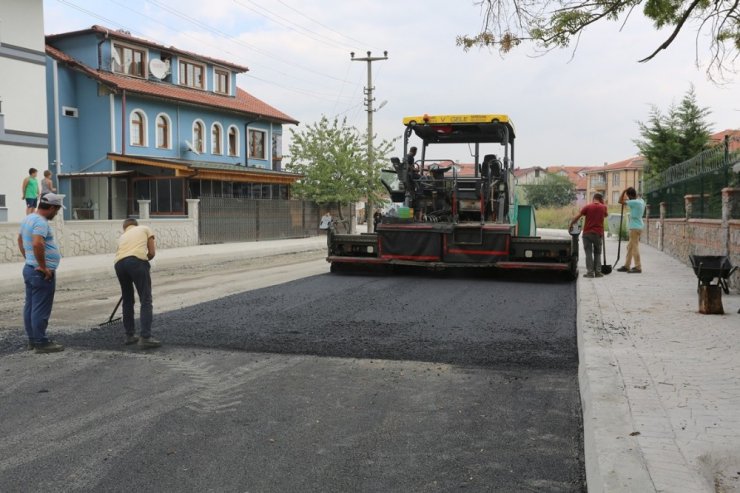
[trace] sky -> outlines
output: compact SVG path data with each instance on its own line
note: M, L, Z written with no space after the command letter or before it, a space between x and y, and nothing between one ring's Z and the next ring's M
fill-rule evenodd
M649 21L634 13L623 27L620 22L602 21L589 27L575 47L539 54L532 45L522 45L503 57L496 51L474 48L466 53L454 43L457 35L478 33L482 22L481 10L473 0L408 2L393 0L93 0L44 0L45 33L54 34L88 28L95 24L126 31L152 41L247 66L250 70L238 77L238 86L302 123L284 128L283 151L287 156L291 129L299 131L324 116L337 117L365 133L368 119L363 92L367 84L367 62L351 61L351 51L358 57L388 53L388 59L372 63L375 106L386 104L372 114L375 139L393 139L403 135L403 116L430 114L508 114L516 128L516 166L597 166L630 158L638 153L634 140L639 138L638 121L647 122L653 105L663 112L680 101L693 84L699 105L710 109L709 121L712 131L740 128L740 74L720 85L710 81L705 72L706 51L702 51L693 25L680 34L671 47L646 63L637 63L665 40L670 32L655 30ZM456 155L432 156L472 161L461 148ZM394 153L402 155L400 139Z

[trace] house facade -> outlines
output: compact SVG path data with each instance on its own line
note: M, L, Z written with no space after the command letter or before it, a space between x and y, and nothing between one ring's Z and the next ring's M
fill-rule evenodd
M642 193L642 183L643 171L646 161L643 157L637 156L625 160L593 168L586 172L587 178L587 197L591 197L593 193L600 192L604 197L606 205L613 205L618 203L621 192L628 187L634 187L638 193Z
M66 219L117 219L139 214L138 200L150 200L150 215L186 215L186 199L203 196L234 197L285 200L290 197L290 187L300 176L281 171L283 124L298 124L295 119L237 87L237 75L248 71L246 67L134 37L127 32L94 26L88 29L46 37L50 140L49 159L54 162L60 190L68 198Z
M48 152L46 93L46 59L44 51L43 0L3 0L0 10L0 77L0 222L18 222L25 216L26 206L21 197L21 186L31 167L38 169L40 178L48 166L47 156Z

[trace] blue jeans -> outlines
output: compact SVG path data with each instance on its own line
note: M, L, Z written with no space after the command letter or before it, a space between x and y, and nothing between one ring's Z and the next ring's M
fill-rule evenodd
M121 287L123 323L126 334L130 336L135 334L134 305L134 286L138 294L140 303L140 336L146 338L151 337L151 329L153 316L151 283L149 262L140 259L132 256L121 259L115 265L115 271Z
M24 325L30 343L36 345L42 345L50 342L46 335L46 331L52 308L55 291L56 277L55 272L50 280L46 280L43 273L26 263L23 270L23 274L25 286Z

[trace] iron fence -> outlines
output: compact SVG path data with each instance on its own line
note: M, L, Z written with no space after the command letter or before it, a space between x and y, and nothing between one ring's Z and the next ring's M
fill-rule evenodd
M320 210L318 205L313 202L296 200L269 200L225 197L200 196L199 229L200 243L205 244L282 239L314 236L318 234L317 226L320 219Z
M684 196L694 195L692 216L704 218L721 218L722 202L721 189L730 186L738 186L738 173L732 170L735 164L740 163L740 137L727 137L722 144L709 149L688 160L678 164L659 174L645 179L644 187L646 202L652 205L649 217L659 217L660 213L659 203L665 203L667 218L685 217L686 212Z

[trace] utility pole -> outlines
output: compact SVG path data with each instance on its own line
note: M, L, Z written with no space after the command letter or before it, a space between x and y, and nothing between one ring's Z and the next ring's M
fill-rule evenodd
M372 62L384 60L388 59L388 52L384 51L382 57L375 57L371 56L371 51L367 51L367 57L355 58L355 53L351 51L351 61L363 61L367 62L367 86L364 90L364 94L366 95L365 104L367 108L368 119L367 126L368 138L367 149L368 169L371 168L374 160L373 139L373 133L372 120L374 111L373 106L374 99L372 94L374 88L372 84ZM366 223L368 232L374 232L373 214L370 209L372 205L368 196L365 209Z

